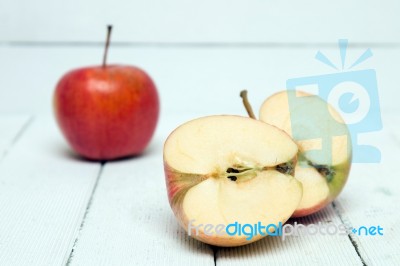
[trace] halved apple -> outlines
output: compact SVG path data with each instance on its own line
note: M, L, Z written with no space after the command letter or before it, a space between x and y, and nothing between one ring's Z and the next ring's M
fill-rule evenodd
M190 121L182 125L172 132L164 144L164 164L169 201L175 215L184 229L195 238L206 243L219 246L238 246L253 242L263 237L260 233L247 241L245 235L211 234L205 231L205 224L218 225L226 225L237 222L241 224L256 224L260 222L264 225L284 223L288 220L300 203L302 195L302 186L293 176L294 167L298 150L297 145L286 133L275 127L253 119L237 116L222 115L205 117ZM197 232L192 232L188 229L189 223L195 226L199 226Z
M344 187L350 170L351 162L351 141L348 129L344 121L335 109L319 97L299 91L282 91L271 96L264 102L260 110L260 120L267 123L275 126L283 130L287 133L295 140L299 147L299 152L297 164L295 170L295 178L299 180L303 186L303 196L302 201L293 215L295 217L304 216L318 211L335 199Z

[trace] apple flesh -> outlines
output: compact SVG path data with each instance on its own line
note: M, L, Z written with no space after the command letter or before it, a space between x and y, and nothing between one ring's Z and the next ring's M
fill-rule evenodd
M298 91L282 91L271 96L264 102L260 110L260 120L267 123L275 126L283 130L287 133L295 140L299 147L298 160L295 169L295 178L301 182L303 186L303 197L300 204L293 215L293 217L298 217L308 215L316 212L323 208L337 197L342 190L347 180L351 164L351 141L347 126L336 110L327 103L317 96Z
M78 69L71 71L62 77L56 87L54 98L54 109L55 115L62 132L72 148L80 155L92 160L110 160L140 154L148 144L156 127L159 111L159 100L156 88L150 77L142 70L136 67L120 65L105 65Z
M171 133L165 143L164 150L164 164L169 201L175 215L183 228L187 231L189 222L194 221L193 225L220 224L226 225L236 222L243 224L254 224L260 222L265 225L283 223L287 221L299 204L302 196L302 186L292 175L298 149L294 141L284 132L272 126L253 119L237 116L220 115L201 118L190 121L182 125ZM206 234L201 226L198 234L190 232L192 236L203 242L218 246L237 246L250 243L264 237L260 235L255 236L250 240L246 240L246 236Z

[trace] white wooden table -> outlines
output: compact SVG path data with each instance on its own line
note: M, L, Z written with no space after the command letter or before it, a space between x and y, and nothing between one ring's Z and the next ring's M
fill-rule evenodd
M202 4L190 5L176 0L169 4L136 2L130 6L151 15L131 16L129 9L119 7L117 12L106 12L112 6L102 3L94 17L86 17L95 1L84 2L76 14L71 4L50 5L49 10L42 7L50 1L27 2L23 5L3 1L0 19L6 25L0 37L0 265L280 265L400 265L400 180L398 169L400 159L400 111L399 98L400 45L398 36L397 2L386 1L387 6L375 3L354 10L365 2L352 3L348 9L341 10L343 21L329 22L338 11L333 4L328 4L327 13L316 15L315 19L328 20L322 25L306 19L299 25L300 30L292 28L294 21L302 16L297 11L310 18L314 11L299 4L278 4L272 8L265 3L251 1L251 4L206 1ZM286 79L334 72L312 58L319 49L339 63L336 40L341 37L355 38L348 51L348 60L352 61L367 48L373 49L374 57L362 64L361 69L374 68L377 73L384 130L361 136L362 141L378 146L382 153L382 162L378 164L354 164L347 185L337 200L317 214L295 220L302 223L332 223L350 226L379 225L384 228L384 236L327 236L291 237L286 240L270 237L249 245L237 248L214 248L191 239L179 226L168 204L162 162L162 143L173 129L189 119L212 114L245 114L238 91L246 88L256 111L269 94L285 88ZM83 161L70 150L59 132L52 114L52 92L57 81L68 69L99 63L101 59L103 27L109 21L116 23L115 42L110 51L109 61L141 66L152 76L158 87L162 104L160 121L155 136L143 156L103 164ZM347 28L355 11L359 18L369 17L367 25L357 20ZM277 15L279 11L294 19L289 22ZM222 18L218 11L226 6L230 8ZM51 17L56 25L51 25L41 15ZM204 21L199 14L208 13L211 19ZM278 20L277 27L268 26L269 22ZM304 28L320 32L317 37ZM164 30L157 28L163 23L169 26ZM322 10L325 6L310 2L317 5L316 10ZM72 23L60 23L57 19L68 20ZM144 31L137 25L144 20ZM182 10L175 10L174 6L183 5ZM324 26L332 30L323 31Z

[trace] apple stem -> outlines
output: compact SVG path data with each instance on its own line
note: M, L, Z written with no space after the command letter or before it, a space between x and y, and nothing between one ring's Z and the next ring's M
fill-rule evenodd
M105 49L104 51L102 67L106 67L106 63L107 59L108 51L110 43L110 39L112 30L112 25L108 25L107 28L107 36L105 45Z
M240 97L242 98L243 102L243 104L250 118L256 119L255 115L254 114L251 106L248 100L247 94L247 90L242 90L240 93Z

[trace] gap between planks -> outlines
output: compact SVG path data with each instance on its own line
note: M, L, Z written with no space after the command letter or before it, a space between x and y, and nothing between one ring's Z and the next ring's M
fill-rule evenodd
M100 162L100 168L94 185L89 199L86 207L85 212L83 217L78 231L77 236L74 241L74 243L68 258L66 265L70 265L72 261L75 249L79 240L79 237L83 229L85 222L86 219L92 205L93 199L100 179L103 172L103 170L107 162L105 160L104 162Z
M343 224L348 228L352 228L352 226L349 220L350 219L345 218L345 215L343 211L340 207L334 200L331 204L336 214L339 218L342 223ZM356 235L353 235L350 233L347 234L349 240L354 248L361 262L364 266L367 266L365 259L362 256L360 252L359 247L360 243Z
M6 157L10 150L18 141L26 131L32 123L34 119L34 116L30 116L27 120L22 126L11 141L9 145L5 148L3 152L0 156L0 162L4 160L5 156Z

